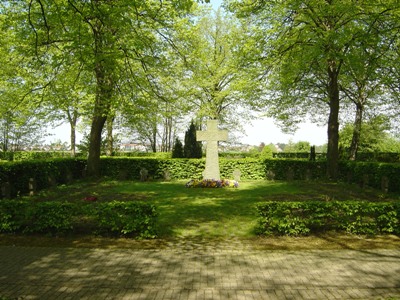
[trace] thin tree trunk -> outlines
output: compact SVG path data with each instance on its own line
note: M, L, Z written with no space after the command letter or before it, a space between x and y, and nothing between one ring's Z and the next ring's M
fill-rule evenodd
M70 153L71 157L75 157L76 153L75 149L76 143L76 133L75 126L71 124L70 127L70 140L71 144L70 149Z
M78 117L78 113L76 109L73 109L72 116L71 114L68 110L67 112L67 116L70 124L70 143L71 141L70 151L71 157L75 157L76 153L76 126Z
M155 123L155 126L153 128L152 135L152 139L151 144L152 150L155 154L157 151L157 126Z
M362 104L358 103L357 104L356 114L355 118L353 131L352 140L350 148L350 154L349 159L354 161L356 159L359 146L361 134L361 130L363 115L363 108Z
M113 124L114 118L109 117L107 120L107 142L106 155L109 156L113 156L114 143L113 134Z

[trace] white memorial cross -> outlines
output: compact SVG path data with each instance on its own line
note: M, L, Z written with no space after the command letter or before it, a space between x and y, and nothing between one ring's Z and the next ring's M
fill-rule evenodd
M220 180L219 160L218 155L218 141L226 141L228 138L228 131L224 130L218 130L218 120L207 120L207 131L196 131L196 137L197 141L207 141L206 154L206 161L205 170L203 174L203 179L209 179Z

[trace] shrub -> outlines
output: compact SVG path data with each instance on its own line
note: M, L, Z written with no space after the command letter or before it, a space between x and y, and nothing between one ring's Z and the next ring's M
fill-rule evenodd
M367 185L378 189L382 189L382 181L385 177L388 181L388 191L393 192L400 192L400 165L391 163L363 162L357 162L343 161L339 163L340 175L340 179L347 182L352 183L356 183L362 185Z
M101 203L97 205L95 212L96 216L95 216L100 232L108 234L119 234L131 236L137 236L141 238L152 238L156 237L156 219L157 215L155 207L152 205L140 202L129 202L111 201L113 202Z
M28 209L27 216L27 225L23 232L32 233L39 233L56 234L65 233L73 230L73 217L77 212L77 207L70 203L62 202L41 202L26 206Z
M400 204L387 202L383 203L364 202L356 201L334 201L330 202L314 201L308 201L306 202L267 202L258 204L257 209L259 217L258 225L256 231L259 234L272 235L270 234L285 235L302 235L332 230L343 231L356 234L374 234L387 233L400 234Z
M25 213L26 215L26 208L27 204L25 201L15 200L2 200L0 203L0 232L11 233L21 231L25 223L26 218Z
M68 158L70 159L39 160L29 161L8 162L0 164L0 183L5 182L9 182L12 187L12 196L14 197L19 194L27 194L29 191L29 179L34 177L37 187L37 191L48 187L52 185L54 181L58 183L67 183L69 180L81 178L84 169L86 165L86 160Z
M98 233L110 235L123 235L133 237L148 238L152 238L156 237L156 231L157 217L156 208L152 205L140 202L120 202L116 201L101 203L92 203L82 204L63 202L37 202L14 200L2 200L0 203L0 232L9 233L26 233L30 234L35 233L56 235L74 232L78 229L82 229L82 226L88 226L85 231L87 233ZM91 222L89 227L87 223L88 219ZM85 220L84 224L81 223Z
M55 183L67 183L72 179L82 178L86 164L86 159L63 159L45 160L37 161L5 162L0 164L0 183L9 181L12 186L12 196L19 194L25 194L29 193L28 184L30 178L35 178L38 190L44 189ZM293 159L264 159L246 158L238 159L220 158L220 172L222 178L233 179L233 173L235 169L241 170L241 180L261 180L268 179L283 180L326 179L326 161L313 161ZM169 179L201 179L205 164L205 159L180 159L150 158L102 157L100 167L102 176L106 176L115 179L140 180L140 170L144 168L148 171L150 179L163 179L167 171ZM339 175L341 180L351 183L364 184L366 179L369 186L380 189L385 178L388 183L388 192L400 192L400 164L364 162L365 163L341 161L339 165ZM49 182L51 177L54 182Z

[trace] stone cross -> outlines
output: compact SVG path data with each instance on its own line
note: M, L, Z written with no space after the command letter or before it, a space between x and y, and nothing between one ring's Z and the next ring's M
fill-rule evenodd
M218 130L218 120L207 120L207 131L196 131L196 137L197 141L207 141L206 154L206 163L205 170L203 173L203 179L209 179L220 180L219 160L218 155L218 141L226 141L228 138L228 132L225 130Z

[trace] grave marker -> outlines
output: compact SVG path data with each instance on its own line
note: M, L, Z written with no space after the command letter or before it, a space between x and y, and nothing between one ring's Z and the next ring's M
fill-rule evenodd
M5 182L1 184L1 189L2 197L6 199L10 199L11 197L11 184L9 182Z
M218 130L218 120L207 120L207 131L196 131L196 141L206 141L207 145L206 150L206 164L205 169L203 173L203 179L209 179L220 180L219 160L218 155L218 141L226 141L228 138L228 132L225 130Z
M143 181L147 181L148 179L148 170L145 168L141 168L140 173L140 180Z
M37 183L35 179L34 178L30 178L29 181L29 185L28 183L29 189L29 195L32 196L36 193L37 185Z
M165 181L170 181L172 177L171 172L167 169L166 168L163 172L163 177Z
M233 172L233 174L234 180L239 182L241 179L241 171L239 169L235 169Z

